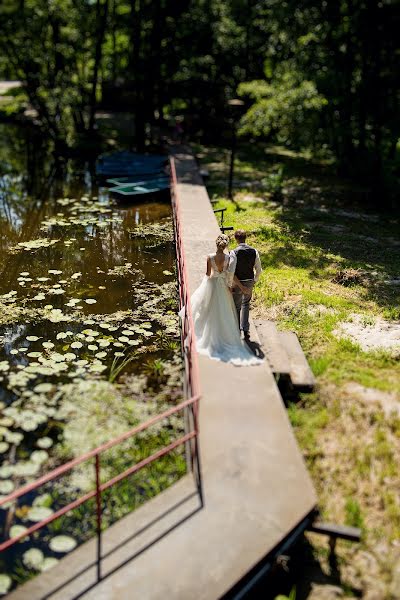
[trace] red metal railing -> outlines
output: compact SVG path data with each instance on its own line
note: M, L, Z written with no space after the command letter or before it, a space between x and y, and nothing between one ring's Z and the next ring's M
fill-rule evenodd
M65 464L49 472L32 483L23 486L0 500L0 506L17 501L20 497L65 474L86 461L94 459L95 481L95 489L74 500L48 517L28 528L22 533L1 543L0 552L4 551L23 539L46 526L60 517L91 499L96 497L97 531L97 575L101 578L102 532L102 493L124 479L140 470L181 445L186 445L190 466L194 476L201 503L203 505L203 498L198 439L198 408L200 393L198 370L193 323L191 313L188 282L182 236L181 216L174 160L170 160L171 175L171 195L175 236L179 290L180 308L185 308L181 329L182 350L185 366L185 391L186 400L162 413L135 427L120 436ZM104 452L180 411L185 411L186 434L107 481L101 484L100 472L101 468L100 459Z

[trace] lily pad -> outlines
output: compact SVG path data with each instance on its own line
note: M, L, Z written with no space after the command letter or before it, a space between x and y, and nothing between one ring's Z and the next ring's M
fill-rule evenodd
M0 442L0 454L1 454L7 451L9 447L9 444L5 442Z
M37 385L33 388L34 392L39 393L46 393L52 390L53 389L53 385L51 383L47 383L45 382Z
M85 302L88 304L93 304L97 303L97 300L96 300L92 298L87 298L89 299L85 299Z
M44 450L37 450L33 451L30 457L31 460L36 463L41 465L43 463L48 459L48 453Z
M30 521L36 522L39 522L49 517L53 514L54 511L50 508L42 506L35 506L28 510L27 517Z
M0 481L0 494L4 494L6 495L12 493L14 489L14 483L10 480L3 480L5 481Z
M13 525L10 529L10 538L18 537L20 535L26 531L27 531L27 527L20 525L16 524L18 525ZM26 540L28 538L23 538L23 540Z
M74 342L70 344L72 345L70 347L74 349L79 349L83 347L83 344L81 342L77 341Z
M72 551L77 545L76 540L69 536L61 535L55 537L50 540L49 547L53 552L57 552L61 553L68 552Z
M54 348L54 343L50 341L47 341L42 343L42 346L47 349L51 349Z
M53 557L46 557L40 567L40 571L43 572L44 572L50 569L58 563L59 561L57 558Z
M7 594L12 584L12 580L11 579L7 574L2 573L1 575L0 573L0 594L3 595Z
M53 440L49 437L45 436L43 437L38 439L36 443L38 447L42 449L46 449L50 448L53 444Z
M22 557L22 560L25 566L30 569L39 570L44 560L44 556L42 551L37 548L31 548L25 552Z

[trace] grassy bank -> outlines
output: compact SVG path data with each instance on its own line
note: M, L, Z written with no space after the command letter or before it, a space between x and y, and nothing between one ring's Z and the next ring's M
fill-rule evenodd
M275 148L242 147L235 165L234 199L226 199L228 153L223 148L195 148L201 166L206 166L210 173L207 185L211 199L218 200L215 208L226 208L225 223L249 231L248 242L259 249L264 270L255 292L253 314L277 321L278 328L296 330L317 380L317 392L305 396L289 406L289 415L318 492L322 517L327 520L358 526L363 530L363 541L358 547L343 542L338 545L339 572L334 574L327 561L327 544L318 537L310 537L314 553L328 583L338 584L345 597L355 595L371 598L398 598L400 557L400 479L398 469L400 457L400 347L394 343L400 339L399 273L400 265L399 221L395 216L375 213L367 208L371 198L368 190L347 181L337 179L329 162ZM299 581L298 590L302 597L312 597L301 591L305 586Z

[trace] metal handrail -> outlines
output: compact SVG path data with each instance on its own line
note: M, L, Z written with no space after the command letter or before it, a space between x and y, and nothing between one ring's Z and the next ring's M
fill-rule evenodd
M97 534L97 576L101 579L102 505L101 507L102 492L183 444L190 444L190 460L202 506L203 498L198 439L198 406L200 395L198 368L193 323L191 312L188 281L182 237L181 212L177 188L177 182L174 162L172 158L170 162L171 176L171 198L175 235L180 305L180 309L184 308L181 331L182 348L185 364L186 400L94 449L60 466L33 482L21 487L0 500L0 506L9 503L70 471L87 460L94 458L95 476L95 488L24 531L19 535L9 539L0 544L0 552L4 551L35 532L96 496ZM103 452L182 410L188 411L186 422L190 424L189 430L181 437L104 483L100 483L100 457Z

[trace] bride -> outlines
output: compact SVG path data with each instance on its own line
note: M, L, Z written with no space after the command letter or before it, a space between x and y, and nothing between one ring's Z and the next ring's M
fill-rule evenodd
M231 289L233 282L244 291L247 291L234 274L236 266L236 257L234 253L228 254L224 252L229 243L229 238L221 233L216 240L217 253L208 255L206 275L191 297L191 305L198 352L210 358L243 366L259 364L261 360L256 358L241 339L236 310L232 296Z

